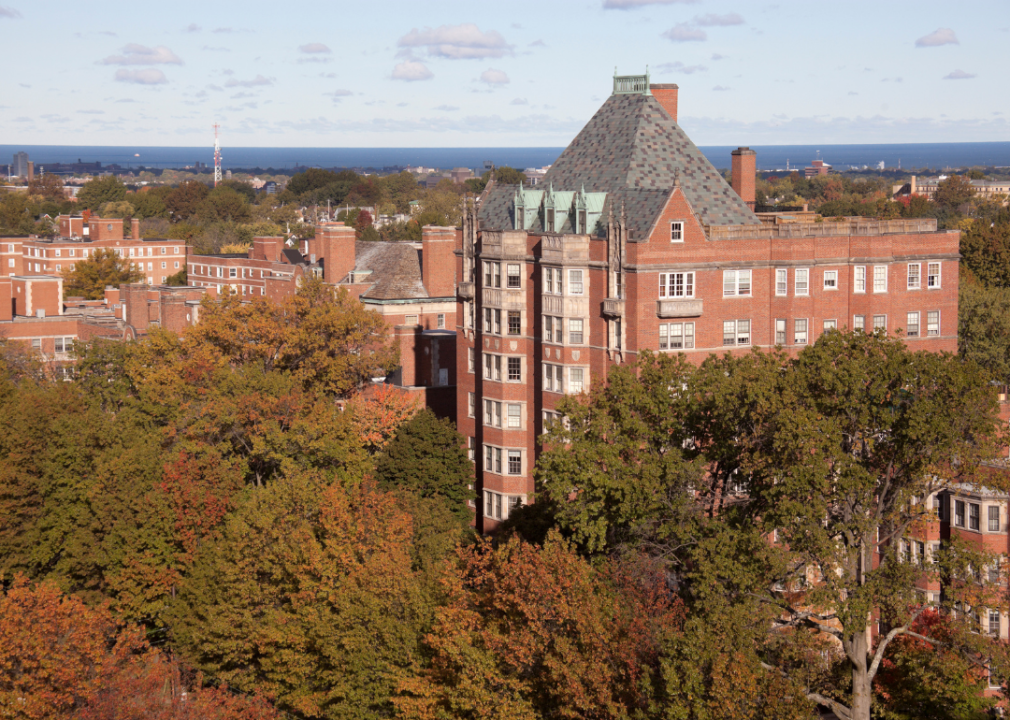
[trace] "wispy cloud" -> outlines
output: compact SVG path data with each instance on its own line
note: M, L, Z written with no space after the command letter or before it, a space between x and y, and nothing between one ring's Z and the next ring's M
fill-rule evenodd
M193 33L201 31L201 27L195 23L190 23L185 29L184 27L184 32Z
M704 41L707 37L705 31L686 23L678 23L677 25L663 33L662 36L674 42Z
M155 85L168 83L168 81L165 75L160 69L152 68L134 70L120 69L115 72L114 81L146 85Z
M262 75L258 74L256 77L250 80L238 80L234 78L231 78L225 82L225 87L241 87L248 88L264 86L269 86L273 84L273 80Z
M480 77L480 81L492 86L501 86L509 83L510 80L505 72L497 69L490 68L482 73Z
M310 43L299 46L299 52L306 54L328 54L332 52L328 46L322 43Z
M511 101L510 105L520 106L524 106L529 104L527 98L516 98Z
M391 75L392 79L401 80L410 82L427 80L435 76L422 62L411 60L407 60L396 65L393 70Z
M445 112L449 112L458 111L460 107L448 105L439 105L433 109Z
M328 96L332 99L334 103L340 102L342 98L352 96L354 92L344 89L338 89L327 93L324 93L324 95Z
M467 23L453 26L445 25L435 28L413 29L398 40L398 46L409 51L413 49L424 49L429 56L451 59L470 59L499 58L513 53L512 46L507 43L501 34L493 30L482 32L475 24Z
M726 57L728 56L717 53L714 53L711 57L712 62L713 61L717 61L728 58Z
M949 80L956 80L971 79L976 77L976 74L963 71L964 70L957 69L947 75L942 79Z
M168 48L164 46L149 47L132 43L122 48L124 54L109 56L100 61L100 64L113 65L140 65L173 64L182 65L183 61L173 52Z
M0 18L17 19L22 17L21 13L16 9L1 5L0 6Z
M719 85L717 85L713 87L713 91L717 91L722 92L731 90L729 89L731 88L725 86Z
M915 43L916 47L934 47L949 44L960 44L953 30L948 28L940 28L933 32L917 39Z
M85 110L83 109L75 111L79 114L101 115L106 112L102 110Z
M701 0L604 0L603 5L603 9L608 9L629 10L652 5L691 4L695 4Z
M542 40L538 39L538 40L532 42L528 44L528 47L547 47L546 43Z
M740 14L736 13L723 14L725 15L713 14L708 14L695 17L694 22L699 25L708 27L715 26L731 26L744 24L744 20Z
M221 46L211 46L205 45L201 48L205 51L214 52L231 52L231 49Z
M677 61L675 62L663 63L656 66L659 70L670 72L676 72L684 74L692 74L696 72L705 72L709 69L703 65L685 65L683 62Z

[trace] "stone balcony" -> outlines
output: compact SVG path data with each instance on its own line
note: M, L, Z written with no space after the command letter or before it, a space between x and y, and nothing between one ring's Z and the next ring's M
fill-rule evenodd
M703 307L703 301L700 299L682 299L680 300L661 300L657 301L657 315L661 318L678 318L697 317L702 315Z
M472 300L475 295L475 284L472 282L464 282L457 285L457 295L464 300Z
M525 296L522 290L506 290L495 288L484 288L482 292L482 307L496 308L516 310L521 310L525 308Z
M602 311L604 316L613 317L620 317L624 315L625 302L623 299L611 298L603 299L602 306Z

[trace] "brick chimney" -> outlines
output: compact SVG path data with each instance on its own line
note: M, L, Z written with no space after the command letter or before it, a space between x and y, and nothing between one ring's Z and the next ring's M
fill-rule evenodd
M430 297L455 297L455 258L453 253L456 242L456 229L451 227L426 226L422 227L422 252L421 261L422 281Z
M140 220L134 217L131 221L131 240L140 240Z
M263 260L273 262L279 262L284 242L283 237L254 237L252 246L249 251L249 257L252 259Z
M356 263L355 228L339 223L324 223L317 226L314 240L311 246L323 261L324 271L324 281L331 284L337 284L345 281L354 268Z
M678 95L679 89L677 84L651 84L650 87L652 94L661 105L669 114L675 123L678 121Z
M734 190L743 200L752 211L755 207L756 157L756 152L747 147L740 147L732 152L731 185Z
M30 184L34 179L34 161L27 161L27 180Z

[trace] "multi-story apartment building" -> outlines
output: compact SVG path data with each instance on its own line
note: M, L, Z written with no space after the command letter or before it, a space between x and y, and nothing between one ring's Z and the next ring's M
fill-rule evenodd
M933 198L943 177L933 177L919 178L913 175L908 183L893 187L893 194L895 198L919 195L929 199ZM971 180L970 183L978 198L990 201L1000 199L1005 206L1010 196L1010 181L988 180Z
M478 528L490 532L532 493L537 440L564 395L581 393L605 380L609 366L633 362L642 350L683 353L697 363L709 354L781 346L796 352L827 330L849 328L901 332L914 348L956 351L959 233L938 230L934 220L765 223L753 212L755 153L744 147L732 153L732 188L694 145L677 122L678 88L674 85L649 85L648 76L615 77L613 93L534 188L489 184L477 208L467 208L456 253L458 282L457 422L477 464Z
M52 239L30 236L0 238L0 272L7 275L61 275L72 270L77 262L91 258L97 249L111 250L124 257L131 259L135 267L143 273L148 284L164 284L170 276L185 268L188 255L185 240L141 239L139 221L133 220L130 237L124 237L123 220L91 216L85 224L83 217L58 216L60 236Z

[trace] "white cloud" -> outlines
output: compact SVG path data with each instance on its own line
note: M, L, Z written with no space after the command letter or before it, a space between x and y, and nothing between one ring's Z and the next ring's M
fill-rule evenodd
M306 54L328 54L332 52L330 48L326 45L321 43L311 43L299 46L299 51Z
M77 110L76 112L79 114L84 114L99 115L104 114L105 111L101 110Z
M328 93L323 93L332 99L334 103L339 103L343 97L351 96L354 94L350 91L345 89L338 89Z
M117 70L114 77L114 81L148 85L154 85L167 83L168 81L165 75L161 70L153 68L134 70L121 69Z
M453 59L466 59L499 58L512 53L512 48L498 31L481 32L475 24L466 23L454 26L445 25L435 28L413 29L398 40L398 46L405 49L425 48L429 56Z
M164 46L149 47L132 43L123 47L123 55L109 56L100 61L100 64L131 65L176 64L181 66L184 62L169 49Z
M939 28L934 32L916 40L915 45L918 47L931 47L940 46L948 44L960 44L953 30L948 28Z
M18 19L22 17L21 13L15 9L0 5L0 18Z
M433 109L445 112L449 112L458 111L460 107L448 105L439 105Z
M651 5L690 4L695 4L701 0L604 0L603 5L603 9L611 9L628 10Z
M745 24L742 16L737 13L731 13L723 15L714 14L709 14L695 17L694 22L702 26L731 26Z
M482 73L480 77L480 81L493 86L498 86L508 84L510 81L506 73L500 70L490 68Z
M201 27L195 23L190 23L183 31L189 33L199 32L201 29Z
M663 33L662 36L674 42L705 41L707 38L705 31L685 23L678 23L677 25Z
M422 62L409 60L397 64L392 71L392 79L408 81L420 81L429 79L433 77L433 74Z
M231 52L231 49L221 46L211 46L205 45L201 48L205 51L214 52Z
M546 43L542 40L538 39L538 40L532 42L528 44L528 47L547 47Z
M259 74L251 80L239 80L232 78L225 82L225 87L241 87L248 88L262 86L268 86L273 84L273 80Z
M971 79L976 77L976 74L966 72L962 70L957 69L942 78L948 80L954 80Z
M510 105L529 105L527 99L523 98L516 98L511 101Z
M729 88L721 85L717 85L713 87L713 91L727 91L731 89Z
M676 72L684 74L692 74L696 72L705 72L709 69L703 65L694 65L688 66L679 61L668 63L663 63L656 66L659 70L670 72Z
M727 56L718 53L714 53L711 57L711 60L714 61L722 60L727 58Z

